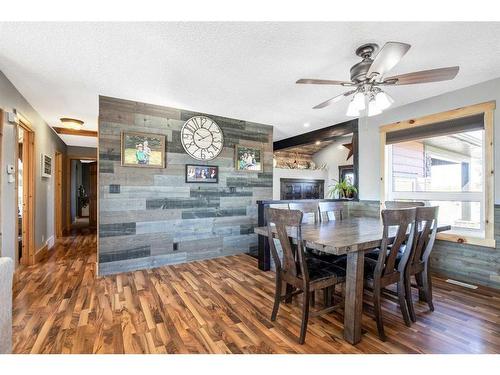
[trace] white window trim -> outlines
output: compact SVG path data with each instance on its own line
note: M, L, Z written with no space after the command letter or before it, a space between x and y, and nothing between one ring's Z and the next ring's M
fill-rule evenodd
M481 224L481 228L484 228L485 238L481 238L444 232L438 234L438 239L481 246L495 247L494 230L494 146L493 131L494 127L493 116L496 105L496 101L492 101L459 108L448 111L386 125L380 127L380 146L381 170L380 189L381 195L380 200L382 208L387 197L387 183L392 183L390 170L386 166L386 160L391 157L386 146L386 133L421 126L431 125L435 123L478 114L484 114L484 181L483 192L462 192L452 193L444 192L442 200L477 201L481 201L481 210L484 210L484 220ZM436 192L391 192L390 199L436 200L440 193Z

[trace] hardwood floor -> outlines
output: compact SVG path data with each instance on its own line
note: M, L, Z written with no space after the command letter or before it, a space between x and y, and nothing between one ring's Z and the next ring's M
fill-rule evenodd
M128 273L96 279L96 236L92 234L79 234L59 241L47 259L36 265L20 269L16 274L14 288L14 309L13 324L14 353L500 353L500 291L484 288L472 290L448 284L438 278L434 278L434 298L436 310L432 314L423 303L416 303L417 322L410 328L405 326L396 303L384 298L383 313L388 342L378 340L372 313L368 312L363 315L363 327L366 331L361 343L353 347L342 339L343 319L336 313L310 319L305 345L298 345L296 341L300 325L300 306L296 300L290 305L282 304L276 322L270 322L274 291L274 273L258 271L255 259L246 254ZM315 308L321 307L321 292Z

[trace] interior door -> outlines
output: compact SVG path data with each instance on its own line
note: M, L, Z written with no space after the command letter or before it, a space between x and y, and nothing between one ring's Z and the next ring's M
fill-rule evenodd
M90 227L97 227L97 162L93 162L89 164L90 189L89 192L89 223Z

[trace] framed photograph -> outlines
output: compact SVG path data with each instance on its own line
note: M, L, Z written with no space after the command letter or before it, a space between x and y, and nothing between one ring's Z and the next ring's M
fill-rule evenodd
M262 161L263 154L261 148L251 147L236 145L235 148L235 167L237 171L263 172L263 167Z
M185 174L185 183L218 183L219 173L218 166L206 165L201 165L187 164Z
M50 178L52 175L52 157L48 155L42 153L41 158L41 177L44 178Z
M121 162L122 166L158 168L165 168L165 136L157 134L132 132L122 132L121 137Z

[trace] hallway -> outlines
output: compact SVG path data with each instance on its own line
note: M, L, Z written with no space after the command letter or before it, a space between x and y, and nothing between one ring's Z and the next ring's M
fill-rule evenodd
M282 305L276 323L269 320L274 292L274 273L258 271L255 260L246 254L96 278L96 235L86 230L59 240L49 256L36 265L19 269L15 276L13 329L14 353L331 353L500 353L500 292L481 287L474 291L446 283L442 279L434 278L436 312L430 314L424 304L416 303L418 322L410 328L405 327L395 303L385 299L383 312L389 341L383 342L377 338L375 323L370 312L363 315L363 327L366 331L361 344L352 347L342 339L343 324L340 315L333 314L311 319L308 339L305 345L298 345L295 337L300 325L298 299L291 305Z

